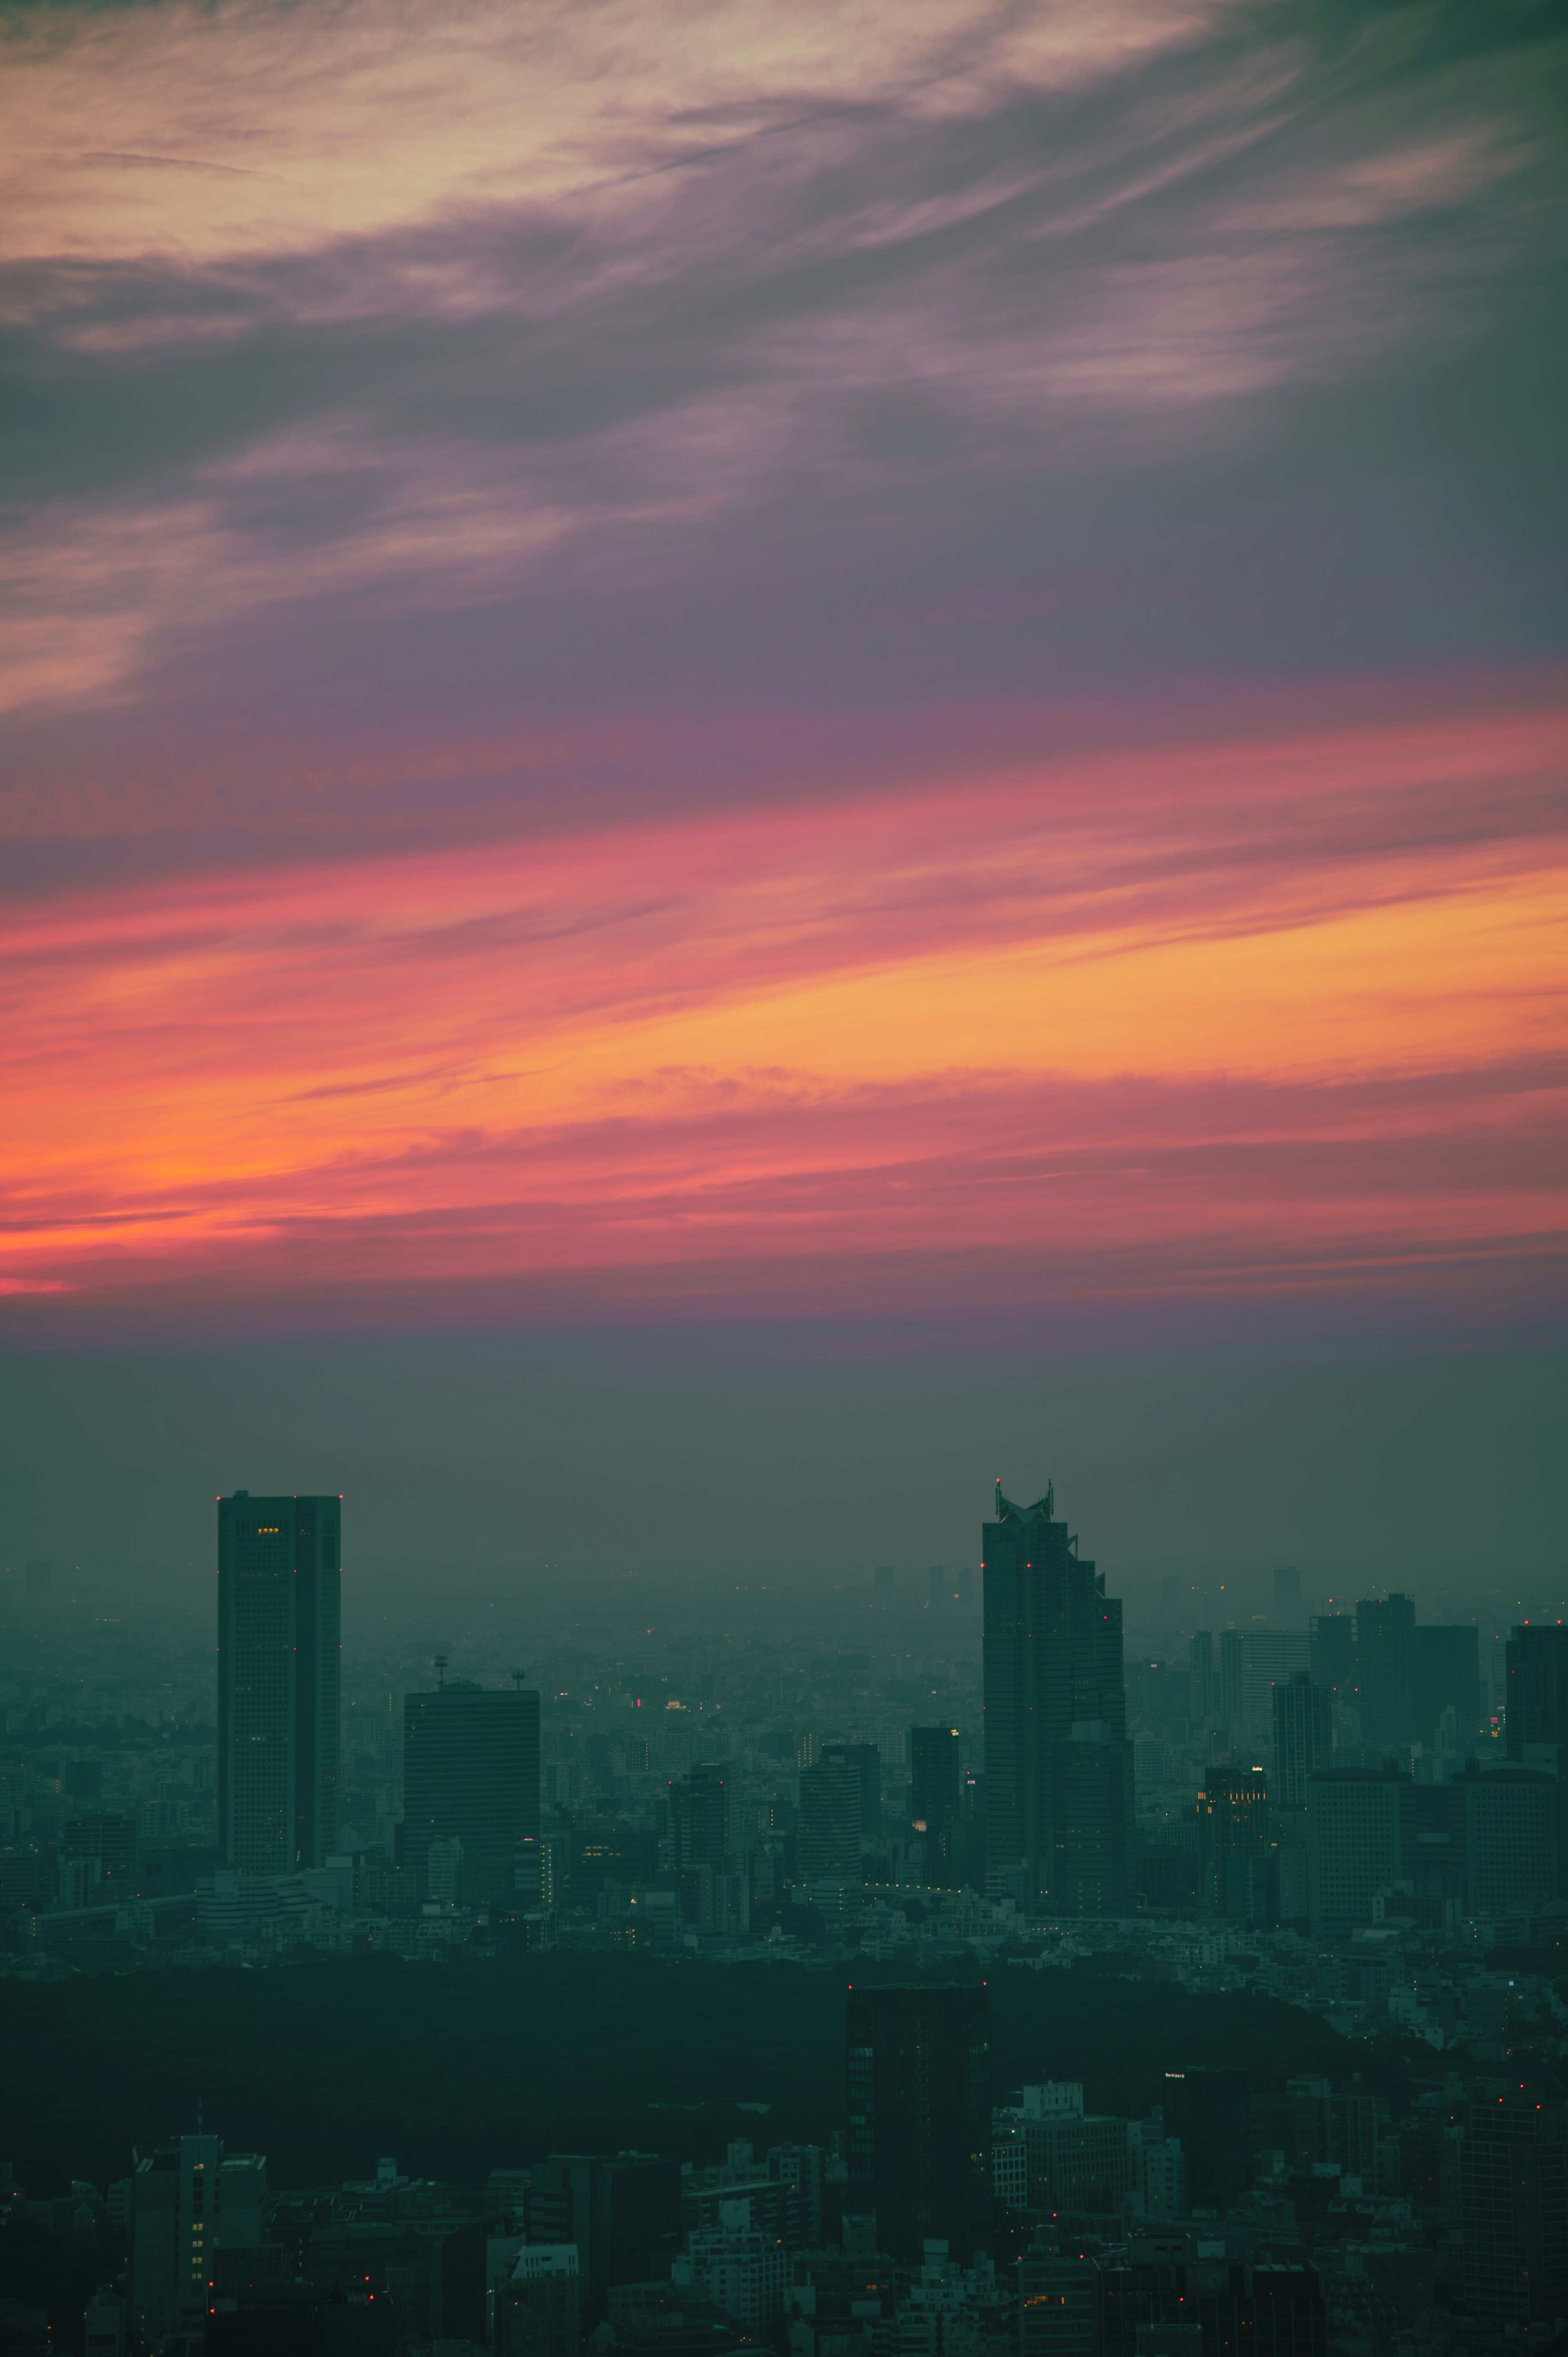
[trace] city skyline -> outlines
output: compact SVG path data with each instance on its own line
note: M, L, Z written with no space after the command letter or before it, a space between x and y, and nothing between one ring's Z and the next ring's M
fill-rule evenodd
M1568 17L1549 0L25 0L0 29L0 2345L14 2357L1480 2357L1568 2348Z

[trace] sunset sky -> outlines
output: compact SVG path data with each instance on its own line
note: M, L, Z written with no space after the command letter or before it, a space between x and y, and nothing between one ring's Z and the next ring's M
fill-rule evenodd
M1475 1352L1507 1369L1560 1340L1563 1306L1567 688L1563 645L1567 38L1554 8L869 1L223 5L17 7L0 20L0 245L5 303L6 527L0 564L1 1322L20 1361L385 1337L712 1336L838 1367L868 1350L933 1366L981 1351Z

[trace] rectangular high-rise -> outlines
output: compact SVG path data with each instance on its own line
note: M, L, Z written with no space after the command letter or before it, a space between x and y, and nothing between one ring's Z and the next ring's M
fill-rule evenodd
M1049 1893L1065 1878L1074 1890L1095 1889L1105 1913L1131 1907L1130 1892L1114 1871L1107 1883L1103 1860L1119 1851L1131 1867L1133 1782L1126 1727L1121 1602L1105 1597L1103 1576L1078 1554L1078 1538L1054 1514L1054 1490L1026 1510L1004 1498L998 1484L994 1519L983 1524L983 1662L988 1867L1027 1863ZM1081 1840L1092 1840L1093 1873L1078 1873L1074 1852ZM1107 1846L1106 1812L1115 1813L1117 1841ZM1101 1783L1103 1807L1091 1805Z
M1430 1741L1432 1730L1419 1727L1416 1717L1415 1658L1415 1606L1412 1598L1394 1592L1382 1601L1361 1599L1356 1606L1358 1682L1356 1706L1360 1718L1364 1745L1373 1749L1398 1748L1423 1737Z
M862 1784L859 1765L840 1756L825 1758L800 1770L796 1877L802 1885L857 1886L862 1880Z
M276 1875L320 1866L336 1847L338 1836L341 1519L340 1496L255 1496L242 1490L218 1501L218 1670L220 1839L228 1866L253 1874Z
M983 1986L851 1986L848 1996L848 2200L854 2208L874 2210L878 2246L907 2265L919 2263L927 2238L943 2239L953 2257L966 2264L989 2237L991 2102L988 1996Z
M1506 1648L1507 1702L1506 1739L1509 1759L1523 1761L1527 1746L1568 1744L1568 1629L1559 1623L1525 1623L1513 1628Z
M426 1875L431 1846L437 1842L462 1842L466 1897L484 1900L510 1894L517 1846L540 1835L540 1696L527 1688L492 1689L461 1679L405 1695L403 1866L419 1878Z
M1332 1697L1326 1688L1314 1683L1308 1672L1297 1672L1272 1689L1274 1772L1272 1791L1277 1807L1305 1809L1309 1777L1332 1766Z

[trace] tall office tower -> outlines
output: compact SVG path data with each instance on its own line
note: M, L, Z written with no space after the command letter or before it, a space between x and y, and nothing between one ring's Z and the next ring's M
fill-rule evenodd
M1262 1876L1269 1853L1266 1774L1261 1768L1209 1767L1197 1802L1200 1885L1205 1903L1222 1914L1251 1918L1263 1914Z
M1373 1748L1401 1746L1420 1738L1414 1710L1415 1605L1412 1598L1394 1593L1384 1602L1359 1600L1356 1609L1359 1697L1357 1706L1361 1718L1364 1742Z
M1299 1671L1273 1687L1274 1775L1273 1792L1276 1806L1303 1810L1306 1804L1307 1777L1332 1765L1331 1697L1326 1689L1314 1684L1308 1672Z
M1054 1514L1054 1491L1026 1509L1005 1499L997 1484L995 1518L983 1525L983 1665L988 1865L991 1870L1024 1861L1048 1888L1070 1854L1077 1832L1058 1831L1056 1812L1064 1789L1081 1797L1085 1781L1101 1772L1113 1794L1131 1800L1132 1778L1127 1754L1121 1603L1105 1598L1103 1576L1077 1554L1078 1540ZM1093 1759L1059 1761L1058 1755L1074 1743L1075 1731ZM1127 1896L1120 1893L1107 1911L1121 1912Z
M459 1680L407 1695L404 1703L404 1804L403 1864L424 1886L432 1844L456 1840L462 1844L464 1892L469 1902L510 1894L518 1844L539 1835L540 1825L540 1706L538 1692L517 1685L502 1691Z
M1262 1629L1247 1633L1241 1650L1241 1709L1238 1728L1247 1748L1262 1748L1272 1737L1273 1688L1297 1674L1309 1672L1309 1638L1305 1631Z
M1273 1573L1273 1617L1276 1623L1293 1623L1299 1620L1302 1605L1301 1576L1298 1568L1294 1566L1277 1566Z
M243 1490L218 1501L218 1747L220 1838L228 1866L253 1874L274 1875L321 1866L337 1846L338 1830L339 1749L341 1500L338 1496L253 1496Z
M161 2348L166 2338L184 2331L199 2337L206 2326L217 2253L261 2246L266 2183L264 2158L254 2155L226 2155L221 2140L210 2135L186 2136L148 2154L137 2153L130 2183L126 2231L129 2246L133 2323L141 2346Z
M1506 1648L1506 1743L1509 1760L1523 1761L1526 1745L1568 1745L1568 1627L1552 1624L1525 1624L1513 1628Z
M1513 1765L1483 1772L1475 1760L1446 1789L1464 1813L1465 1891L1466 1914L1476 1918L1495 1917L1550 1905L1561 1896L1561 1787L1557 1774Z
M1134 1881L1134 1802L1132 1745L1113 1739L1101 1721L1074 1726L1070 1741L1055 1747L1052 1757L1052 1853L1048 1886L1053 1905L1062 1915L1114 1916L1131 1911Z
M1379 1893L1402 1878L1414 1846L1412 1780L1394 1769L1322 1769L1307 1778L1307 1806L1312 1927L1315 1934L1337 1935L1374 1921L1374 1901Z
M670 1788L671 1863L678 1871L701 1866L722 1868L729 1848L729 1798L727 1769L722 1763L712 1762L696 1765L686 1777L672 1781Z
M1310 1621L1309 1642L1310 1674L1314 1682L1326 1688L1331 1695L1353 1703L1357 1679L1355 1625L1352 1614L1316 1614Z
M825 1884L843 1889L862 1882L861 1830L863 1807L861 1772L856 1764L845 1760L824 1759L800 1770L796 1869L796 1879L804 1885Z
M961 1888L964 1878L964 1844L961 1834L961 1779L958 1729L946 1727L911 1727L909 1736L910 1791L910 1820L915 1830L925 1835L928 1882L935 1889Z
M1243 2069L1217 2068L1166 2072L1163 2083L1165 2134L1177 2139L1187 2162L1190 2199L1224 2212L1246 2190L1251 2179L1248 2072Z
M1188 1642L1190 1715L1192 1721L1206 1728L1215 1722L1217 1699L1214 1643L1212 1631L1204 1631L1193 1634Z
M958 1728L945 1726L910 1727L909 1744L911 1820L931 1828L955 1822L961 1813L961 1780Z
M1246 1638L1245 1632L1229 1628L1219 1634L1218 1695L1219 1724L1239 1731L1243 1715Z
M828 1742L822 1747L822 1762L853 1765L860 1780L862 1839L873 1840L881 1833L881 1793L880 1754L877 1745L868 1743Z
M850 1988L848 2002L848 2208L875 2212L877 2247L906 2264L918 2264L927 2238L946 2240L951 2256L967 2265L989 2229L991 2105L988 1996L984 1987L885 1986Z
M1466 2300L1477 2318L1498 2324L1554 2319L1568 2307L1568 2117L1561 2102L1520 2092L1469 2104L1458 2148L1460 2225Z

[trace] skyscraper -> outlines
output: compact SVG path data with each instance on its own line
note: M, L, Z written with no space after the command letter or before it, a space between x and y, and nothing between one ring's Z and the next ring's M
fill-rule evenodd
M1350 1702L1357 1684L1355 1623L1351 1613L1315 1615L1310 1622L1310 1674L1315 1683Z
M1482 2319L1516 2323L1560 2317L1568 2299L1568 2116L1559 2100L1539 2101L1530 2092L1509 2092L1468 2104L1457 2155L1465 2290L1469 2307Z
M524 1688L486 1689L466 1679L405 1696L403 1865L424 1878L433 1843L456 1840L462 1844L465 1896L471 1900L504 1896L511 1890L515 1852L520 1842L538 1836L540 1822L540 1705L538 1692Z
M997 1485L995 1518L983 1525L983 1656L988 1865L993 1868L1026 1861L1049 1891L1064 1874L1076 1888L1084 1881L1070 1863L1080 1825L1104 1815L1089 1805L1097 1778L1106 1785L1106 1803L1131 1817L1133 1789L1126 1736L1121 1603L1104 1595L1104 1581L1092 1562L1079 1558L1077 1537L1054 1514L1054 1490L1026 1510L1005 1499ZM1108 1895L1106 1911L1118 1911L1129 1901L1125 1889ZM1070 1792L1073 1819L1058 1819ZM1132 1846L1130 1822L1123 1837L1129 1861Z
M337 1846L339 1765L341 1499L337 1496L256 1496L242 1491L218 1501L218 1662L220 1835L227 1864L246 1872L274 1875L322 1865Z
M1261 1889L1255 1887L1268 1856L1267 1780L1262 1769L1209 1766L1197 1801L1201 1884L1206 1903L1222 1914L1249 1917L1260 1912Z
M1372 1749L1398 1747L1432 1733L1417 1727L1415 1708L1415 1608L1413 1598L1395 1592L1384 1601L1360 1600L1356 1607L1356 1633L1358 1658L1358 1706L1365 1745Z
M1205 1630L1191 1636L1188 1644L1190 1717L1193 1722L1202 1727L1210 1727L1216 1717L1217 1695L1213 1634Z
M724 1763L709 1762L694 1766L686 1777L672 1780L669 1789L671 1863L677 1871L703 1866L722 1869L729 1848L729 1810L728 1772Z
M228 2155L220 2137L201 2134L185 2136L149 2153L137 2152L130 2183L126 2229L129 2244L132 2314L139 2346L162 2346L166 2336L179 2332L199 2335L206 2324L217 2253L257 2247L263 2242L263 2212L266 2191L265 2159L257 2154Z
M961 1836L961 1776L958 1730L949 1726L911 1727L909 1736L910 1785L910 1818L915 1831L925 1835L928 1881L934 1888L961 1888L964 1878L963 1843Z
M864 1840L875 1840L881 1830L881 1781L879 1749L875 1744L832 1741L822 1745L820 1760L825 1764L853 1764L860 1780L861 1809L861 1835Z
M856 1764L842 1758L826 1758L800 1770L796 1879L804 1885L824 1884L843 1888L860 1884L863 1877L861 1848L862 1799L861 1771Z
M1314 1684L1308 1672L1297 1672L1273 1688L1274 1770L1273 1795L1277 1806L1303 1810L1306 1804L1306 1781L1311 1774L1332 1766L1331 1697L1326 1688Z
M1568 1745L1568 1627L1543 1623L1515 1626L1507 1643L1507 1709L1506 1741L1509 1759L1523 1761L1526 1745Z
M966 2264L988 2233L991 2105L988 1995L983 1987L884 1986L850 1988L848 2002L848 2199L852 2207L875 2211L878 2246L907 2264L918 2263L927 2238L945 2239L951 2255Z
M1379 1893L1402 1878L1413 1843L1413 1786L1410 1778L1393 1770L1326 1769L1315 1772L1306 1781L1312 1924L1315 1933L1336 1935L1374 1920L1374 1902Z
M961 1810L961 1769L958 1728L946 1726L911 1727L909 1738L912 1820L929 1828L956 1822Z

